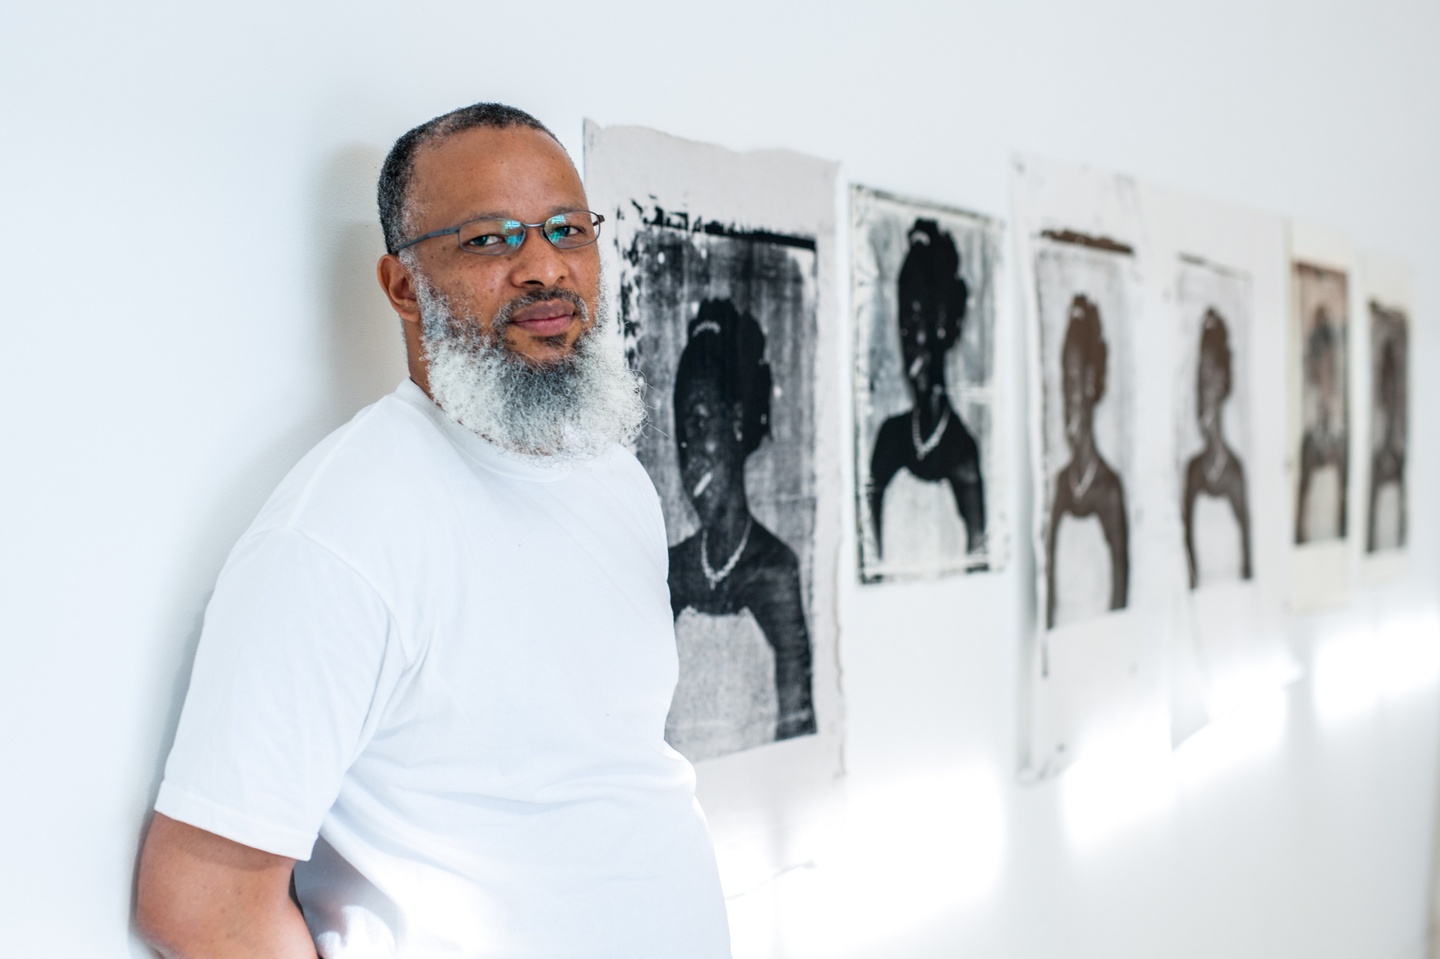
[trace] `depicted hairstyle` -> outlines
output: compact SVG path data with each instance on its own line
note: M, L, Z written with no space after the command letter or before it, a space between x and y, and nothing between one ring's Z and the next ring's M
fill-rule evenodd
M943 325L935 331L947 349L957 338L967 306L969 292L966 282L959 276L960 256L950 233L941 231L936 221L922 218L915 221L907 236L909 247L898 277L902 314L906 309L910 300L919 299L929 307L939 307ZM927 311L925 318L928 324L936 321L935 313Z
M532 115L513 107L498 103L482 102L458 109L432 119L408 131L395 142L385 160L378 180L377 197L379 216L387 252L393 253L405 241L410 219L409 196L415 156L420 149L466 130L479 127L502 129L520 126L537 130L555 138L553 133Z
M1075 294L1068 311L1068 321L1061 352L1062 362L1073 350L1094 375L1094 393L1088 398L1091 403L1097 402L1105 393L1108 349L1101 327L1097 305L1083 294Z
M688 328L688 340L680 356L675 376L674 395L678 422L681 396L698 380L715 384L726 407L738 404L742 408L741 431L742 451L748 456L769 433L772 384L771 369L765 357L765 336L757 321L748 313L739 313L729 299L711 299L703 302Z
M1199 347L1201 356L1210 356L1222 374L1224 386L1219 398L1223 399L1230 395L1232 384L1232 353L1229 345L1228 330L1222 316L1210 307L1203 316Z

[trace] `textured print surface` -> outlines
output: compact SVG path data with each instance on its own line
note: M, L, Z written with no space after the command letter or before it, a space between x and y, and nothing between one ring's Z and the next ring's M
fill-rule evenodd
M1299 469L1293 542L1300 544L1344 539L1347 531L1348 446L1349 440L1348 374L1348 278L1344 272L1297 262L1294 267L1295 293L1301 326L1301 400L1302 432L1298 457Z
M996 280L999 270L1000 227L993 220L856 186L852 193L852 301L856 334L855 409L858 538L861 580L867 583L1003 567L1009 532L1003 508L1006 495L997 427L996 338Z
M1250 365L1252 286L1249 275L1194 259L1179 260L1175 291L1179 321L1176 339L1177 361L1175 388L1178 488L1181 492L1182 529L1191 589L1253 578L1250 470L1252 463Z
M752 231L635 203L616 211L615 237L621 260L620 311L628 358L646 378L650 425L637 442L637 454L652 476L663 503L670 545L670 580L681 672L665 735L692 761L710 758L816 731L811 687L815 510L814 436L816 301L816 255L814 239Z
M1043 420L1042 440L1047 518L1045 532L1046 605L1045 622L1048 628L1085 620L1128 606L1131 519L1127 502L1134 445L1134 398L1130 336L1136 280L1130 250L1111 241L1066 232L1048 235L1037 241L1035 269L1039 315Z

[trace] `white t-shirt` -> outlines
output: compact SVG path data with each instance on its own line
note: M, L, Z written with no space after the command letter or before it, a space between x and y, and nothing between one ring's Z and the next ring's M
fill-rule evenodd
M409 381L323 441L284 480L231 553L209 605L188 696L155 808L166 815L247 845L297 859L296 886L308 922L326 959L447 956L563 959L722 959L730 956L725 911L712 846L694 795L694 769L662 739L677 670L662 514L652 484L634 457L618 447L594 460L557 468L506 453L456 424Z

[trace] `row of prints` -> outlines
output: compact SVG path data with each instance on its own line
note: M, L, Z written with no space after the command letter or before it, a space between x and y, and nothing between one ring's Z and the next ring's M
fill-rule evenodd
M855 185L849 194L850 336L840 335L835 164L781 151L741 154L640 129L590 125L585 130L587 191L609 225L601 252L615 287L607 293L630 362L647 380L651 422L635 450L655 482L667 523L680 674L666 739L700 766L700 789L720 838L804 833L775 827L812 818L841 772L841 696L835 644L843 456L854 455L858 575L865 584L1003 569L1013 549L1007 450L1029 436L1036 588L1028 773L1041 777L1064 767L1088 739L1126 728L1165 729L1179 740L1246 692L1295 675L1283 642L1283 612L1341 599L1353 578L1394 575L1405 549L1410 292L1403 267L1360 257L1342 240L1278 217L1140 184L1126 178L1028 158L1014 163L1011 234L1024 326L1005 323L1005 229L997 219ZM1025 344L1029 422L1005 410L1004 350ZM853 449L839 440L842 355L853 363ZM797 860L798 849L781 848L757 875Z

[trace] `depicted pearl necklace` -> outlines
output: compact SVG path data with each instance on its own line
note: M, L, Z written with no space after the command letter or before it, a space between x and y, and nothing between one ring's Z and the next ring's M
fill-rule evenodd
M942 408L940 420L934 430L928 438L922 441L919 430L918 419L919 410L918 405L912 412L912 443L918 459L922 460L937 447L942 438L950 420L950 408L947 402Z
M1098 469L1099 456L1092 456L1088 465L1079 482L1071 482L1072 499L1077 500L1082 499L1089 489L1094 479Z
M701 561L702 571L707 580L709 587L713 590L732 573L746 547L753 524L753 518L747 515L746 524L738 546L725 564L717 571L711 567L708 556L708 532L702 529L701 554Z

